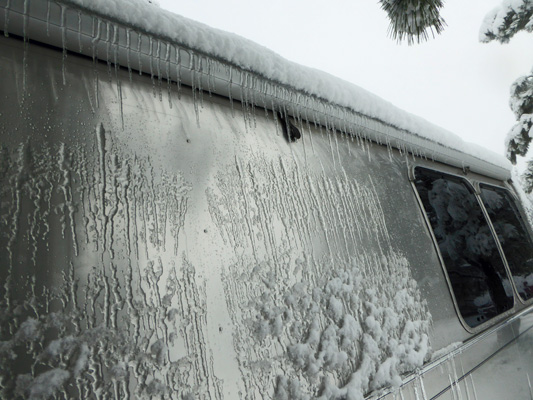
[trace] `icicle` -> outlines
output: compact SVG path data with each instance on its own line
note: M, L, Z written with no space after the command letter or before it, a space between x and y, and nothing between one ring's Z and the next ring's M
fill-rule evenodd
M118 56L118 52L120 48L120 27L117 25L113 25L113 62L115 65L115 71L118 76L119 63Z
M158 88L159 100L161 103L163 99L162 90L162 84L161 63L161 41L157 40L156 54L157 64L157 72Z
M141 55L142 39L142 35L139 31L138 36L138 43L137 47L138 61L138 65L139 75L142 75L142 64Z
M387 152L388 150L389 161L393 162L393 147L388 137L387 136L386 142Z
M204 60L200 54L197 58L197 72L198 70L197 77L198 81L197 84L198 92L200 103L200 107L203 108L203 88L202 84L203 70L203 60Z
M530 398L533 400L533 391L529 375L527 372L526 375L528 383L529 390L530 394Z
M50 35L49 29L50 23L50 13L51 3L49 0L47 3L46 21L46 33L49 38ZM9 3L9 0L8 1Z
M449 358L448 369L448 376L450 384L450 389L452 393L453 397L453 399L457 399L458 400L461 398L460 393L460 389L458 385L457 373L456 372L454 356L452 354Z
M424 400L428 400L428 398L427 394L425 390L425 387L423 375L419 373L418 375L418 379L420 384L421 389L423 398Z
M82 15L81 11L78 11L78 38L79 52L82 53L83 49L81 37L82 27Z
M97 69L95 67L94 72L94 82L95 96L96 108L99 108L99 81Z
M471 373L469 374L471 381L474 395L474 399L477 400L478 400L478 398L475 386L473 375Z
M153 65L153 40L151 36L149 38L149 55L148 53L149 58L150 76L152 82L152 86L154 95L155 98L156 96L156 92L154 76Z
M101 28L101 19L93 19L93 30L92 49L92 53L94 77L94 84L95 96L96 108L99 108L99 81L97 65L96 61L98 49L98 44L100 36Z
M213 79L214 72L212 70L212 61L210 58L206 58L207 70L207 86L208 94L211 99L212 95L212 83L214 82Z
M311 126L311 122L312 122L310 117L306 112L306 119L307 127L309 134L308 136L310 141L312 151L315 152L316 150L314 144L313 136Z
M464 380L465 392L466 396L466 400L471 400L470 392L468 382L465 378ZM461 371L462 375L460 376L464 377L466 376L463 363L462 364L462 360L460 360L461 364Z
M182 98L181 97L181 56L180 51L181 51L179 47L175 47L175 51L176 57L175 55L176 67L176 75L177 85L178 99Z
M149 37L149 58L150 74L152 83L153 95L155 99L157 96L157 90L155 80L155 76L153 62L154 60L153 41L152 37Z
M24 0L23 7L23 41L26 42L28 41L27 33L27 29L29 16L28 12L29 4L29 0Z
M217 92L216 87L217 89L217 76L220 76L219 72L221 71L221 64L216 60L211 60L212 79L211 88L212 92L216 93Z
M9 37L8 29L9 21L9 13L11 5L11 0L7 0L6 8L5 9L4 28L4 35L5 37Z
M27 91L27 74L28 64L27 60L29 43L26 41L24 41L23 48L23 53L22 70L23 76L22 78L23 96L22 95L23 101L26 97Z
M166 69L165 74L166 72L167 87L167 91L169 106L169 108L172 108L171 89L170 67L170 52L171 48L169 43L166 43L165 67Z
M110 56L110 22L107 21L105 24L106 24L106 36L105 40L106 44L106 59L109 64Z
M62 48L62 69L63 85L66 85L66 61L67 56L66 33L66 10L67 12L66 6L62 5L61 6L61 26Z
M245 116L245 123L247 123L250 129L253 129L254 124L253 105L253 98L251 88L252 75L247 72L243 72L244 77L241 81L243 97L245 100L244 106Z
M250 80L250 86L249 90L251 94L251 115L253 124L253 128L255 129L257 125L256 114L256 108L255 110L256 104L255 92L256 84L256 78L252 75L250 75L251 79Z
M415 400L421 400L418 389L415 383L413 386L415 396Z
M131 43L131 29L127 27L126 32L126 51L127 65L130 83L132 80L132 70L130 61Z
M27 58L28 52L29 42L27 34L27 29L29 16L28 12L29 6L29 0L24 0L24 8L23 15L24 13L23 28L23 63L22 67L23 77L22 81L23 91L23 100L26 96L27 88Z
M119 27L115 25L113 26L114 31L113 43L114 49L114 58L115 78L117 82L117 92L119 104L121 123L122 130L124 130L124 124L123 103L122 88L119 73L118 53L119 45Z
M195 58L195 53L190 51L189 56L189 69L191 73L191 89L193 97L194 110L195 112L197 125L199 128L200 124L199 113L198 100L196 90L197 92L196 83Z
M265 118L269 118L269 114L268 109L266 102L267 94L267 83L265 79L261 79L261 84L260 93L262 94L261 98L262 97L263 108L265 113Z
M113 61L115 68L116 73L118 74L118 60L119 40L119 29L118 25L113 25Z
M230 103L231 111L232 111L232 115L234 118L234 108L232 92L233 82L233 68L230 64L229 69L229 76L228 91L228 95Z
M247 102L245 87L244 88L246 76L244 72L240 70L240 78L239 82L241 107L242 109L245 128L246 132L248 132L247 110L248 105Z
M106 60L107 64L108 76L109 83L113 82L112 81L112 77L111 64L112 64L110 55L111 43L110 22L106 22Z
M96 63L97 53L97 49L98 43L100 39L101 24L101 20L100 19L96 19L96 23L95 25L95 20L93 17L93 29L92 50L92 57L94 65Z

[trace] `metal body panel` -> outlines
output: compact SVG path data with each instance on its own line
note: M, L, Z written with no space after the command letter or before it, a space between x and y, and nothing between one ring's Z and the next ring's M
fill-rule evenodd
M182 90L180 98L145 75L129 75L126 70L69 54L12 38L0 38L1 102L1 232L0 243L2 311L0 315L2 395L28 397L39 391L58 397L114 396L118 398L282 398L283 393L318 396L328 388L342 389L362 367L364 337L378 338L369 321L372 307L396 315L400 324L392 328L379 320L386 337L408 347L410 338L402 335L409 320L420 322L412 334L427 335L434 351L464 341L459 355L465 374L532 324L528 313L475 338L460 325L431 239L407 177L412 157L370 142L354 139L318 126L299 125L304 138L288 144L271 112L258 109L252 114L223 98ZM423 387L429 399L448 387L452 358L425 365L422 378L406 376L401 393L414 399ZM340 348L347 314L357 317L360 329L353 343L354 351ZM331 331L341 356L343 350L350 358L341 362L318 360ZM313 360L303 363L296 350L311 347ZM366 392L381 387L375 370ZM527 333L508 349L515 349L530 340ZM379 342L379 361L387 360L387 349ZM406 308L396 297L401 291L409 301ZM310 331L319 334L318 343L310 343ZM471 375L482 380L483 368ZM309 371L314 364L323 368L317 372Z
M451 348L442 350L434 362L428 364L416 373L397 390L377 398L394 399L401 397L405 399L456 399L460 398L473 399L498 399L507 398L526 399L530 398L530 386L528 381L533 373L531 359L531 336L533 328L533 309L529 308L510 319L472 338L464 343L459 343Z
M531 398L533 394L531 387L533 345L532 319L533 315L531 312L521 318L511 327L514 335L511 340L502 333L498 332L498 341L508 344L489 358L471 374L470 379L474 384L478 398L504 398L527 399Z

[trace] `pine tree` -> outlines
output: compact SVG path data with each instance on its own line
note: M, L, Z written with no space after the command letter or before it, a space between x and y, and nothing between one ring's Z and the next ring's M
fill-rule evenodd
M380 0L382 9L386 12L390 20L389 34L396 40L401 41L406 39L409 45L413 44L415 41L419 43L428 39L430 32L434 36L442 32L445 26L445 21L440 15L440 10L443 5L443 0Z
M389 34L398 41L407 40L409 45L429 39L429 33L436 34L441 33L445 26L445 22L440 15L440 11L443 5L443 0L379 0L382 8L386 11L390 20ZM510 106L516 117L517 122L511 129L506 138L506 155L514 165L517 161L517 156L523 157L527 155L533 136L533 69L530 74L518 78L511 87ZM501 4L486 15L480 30L480 41L486 43L493 41L507 43L517 33L521 31L533 32L533 0L504 0ZM533 192L533 159L527 162L527 170L523 175L524 187L527 193Z
M533 136L533 74L527 76L523 76L517 79L511 86L511 91L510 106L514 113L518 122L512 127L507 136L506 141L506 148L507 156L514 165L517 160L517 156L526 156L531 141Z
M487 43L491 41L496 40L502 43L507 43L514 35L520 31L525 30L529 32L533 31L533 0L504 0L501 5L492 10L486 16L480 30L480 41Z
M524 190L528 193L531 193L533 190L533 160L529 160L527 163L527 167L526 170L523 175L524 186Z
M533 137L533 69L530 74L518 78L511 87L510 106L516 116L517 122L508 133L506 140L506 155L514 165L517 160L517 156L525 157ZM487 14L480 29L480 41L485 43L496 40L501 43L507 43L519 31L533 32L533 0L504 0L501 5ZM523 176L525 190L530 194L533 190L533 161L527 162L527 169Z

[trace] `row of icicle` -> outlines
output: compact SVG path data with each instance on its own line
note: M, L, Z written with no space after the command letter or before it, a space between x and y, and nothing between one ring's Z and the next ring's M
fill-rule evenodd
M163 101L162 81L166 80L169 107L172 107L172 86L176 87L179 100L184 85L190 86L198 126L204 96L220 92L228 97L234 114L234 100L241 103L246 128L254 129L256 121L256 107L264 109L265 115L278 120L277 114L293 116L300 126L313 126L329 133L337 131L366 148L371 140L390 148L395 147L403 153L425 158L428 154L412 143L413 134L347 108L330 103L325 100L272 80L228 62L163 38L159 38L113 22L99 16L93 16L90 29L91 47L89 54L82 43L83 23L84 12L61 2L48 1L46 15L46 36L50 38L50 28L55 27L50 16L59 12L63 60L62 70L63 84L67 85L66 70L66 59L69 51L80 53L92 56L95 65L99 59L106 59L110 78L114 66L121 117L123 127L122 88L118 72L121 67L127 68L131 82L135 69L141 75L149 73L153 86L154 96ZM31 0L24 0L22 7L25 60L29 42L27 33L30 20ZM11 0L7 0L4 15L4 36L9 37L10 12L19 12ZM95 79L96 107L98 107L98 75L95 67ZM125 66L119 59L119 48L126 49ZM99 54L99 44L105 42L105 55ZM78 46L72 46L73 36L77 30ZM149 71L143 64L143 58L149 58ZM25 94L26 76L24 72L23 82ZM436 145L429 153L438 153ZM420 138L421 142L427 147L426 139ZM184 74L189 77L184 84Z

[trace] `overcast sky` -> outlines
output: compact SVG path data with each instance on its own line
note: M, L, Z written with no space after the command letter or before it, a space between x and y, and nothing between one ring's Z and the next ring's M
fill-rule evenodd
M241 35L273 50L291 61L322 70L367 89L401 108L424 118L457 134L465 140L478 143L502 155L505 135L514 123L514 116L508 106L510 85L518 77L533 69L533 34L520 33L505 46L497 43L483 44L478 42L479 28L486 13L499 4L501 0L450 0L444 3L443 15L448 25L443 34L421 45L409 46L392 41L387 34L389 22L376 0L271 0L267 1L233 0L160 0L161 7L211 26Z

